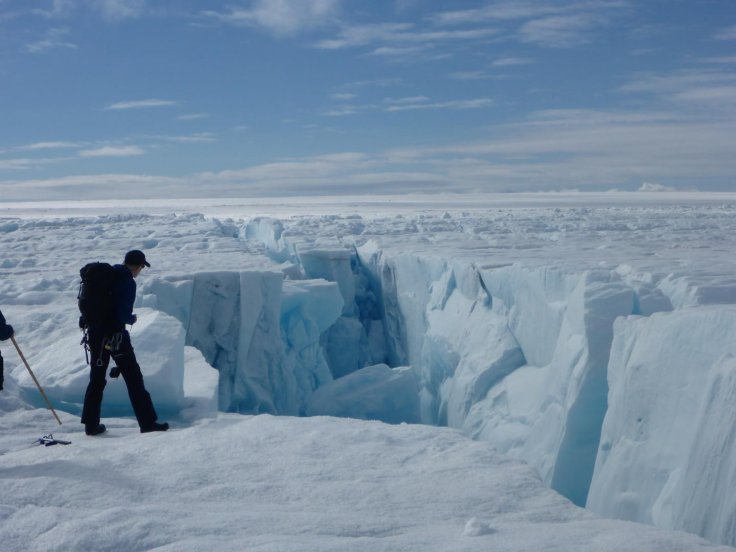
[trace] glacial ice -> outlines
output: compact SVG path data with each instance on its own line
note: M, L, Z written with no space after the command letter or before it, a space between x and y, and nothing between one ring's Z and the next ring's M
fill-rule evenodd
M582 209L565 213L532 211L498 215L491 223L469 213L398 215L391 221L405 232L385 232L385 219L374 222L346 217L260 218L215 225L191 216L144 238L157 250L167 246L165 233L197 229L182 248L162 255L162 266L140 283L137 309L142 315L132 334L156 408L180 412L189 420L217 408L229 412L338 416L451 426L533 466L547 484L575 502L603 515L695 532L722 543L736 544L735 504L728 491L736 476L736 436L732 404L736 393L736 286L726 267L710 266L695 243L687 260L677 239L661 244L647 242L651 228L671 229L667 211L649 213L655 220L641 223L640 241L627 245L628 260L616 249L616 232L636 225L624 211L605 212L608 224ZM32 357L52 398L72 410L82 395L88 373L76 337L52 329L46 348ZM43 279L21 290L0 282L0 290L12 305L44 305L60 293L74 296L64 277ZM570 230L595 234L576 256L563 247L559 258L538 254ZM129 405L122 386L113 381L106 390L105 407L123 413ZM182 266L171 259L194 251L209 261ZM38 343L47 329L30 317L27 326ZM730 228L733 211L725 207L715 232ZM17 366L12 374L27 391L33 385ZM30 270L9 254L13 270ZM689 240L686 227L675 235ZM517 240L508 248L503 237Z
M616 320L609 367L610 395L608 412L602 427L601 442L587 506L594 511L608 516L651 523L663 527L689 530L722 542L736 544L733 521L736 504L727 484L733 477L734 407L729 401L734 396L733 357L736 352L736 306L723 305L694 307L645 317L629 317Z

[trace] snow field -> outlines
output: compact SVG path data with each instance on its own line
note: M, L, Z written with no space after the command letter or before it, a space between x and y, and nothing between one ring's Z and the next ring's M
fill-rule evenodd
M695 204L683 206L622 208L611 206L426 211L410 210L396 214L300 216L221 221L195 215L117 216L88 219L13 219L0 234L0 250L12 251L0 287L0 306L33 350L32 364L52 383L51 392L70 413L77 407L87 367L69 333L74 325L75 270L106 242L145 249L155 267L139 283L139 302L150 334L160 330L157 343L133 336L148 381L150 377L153 399L184 425L214 415L212 405L233 413L322 414L448 425L536 468L543 482L577 503L610 516L696 532L716 541L734 544L732 498L719 490L735 464L729 445L733 431L725 406L730 392L729 362L734 335L728 303L736 303L733 204ZM509 534L481 515L470 515L458 522L465 537L500 538ZM50 226L55 246L39 253L26 241L47 234ZM18 393L29 400L34 395L17 364L10 374L24 386ZM111 392L104 413L120 414ZM610 546L607 533L589 549ZM180 357L184 371L166 363ZM562 533L577 546L569 525ZM635 543L637 532L628 549L650 549ZM637 406L634 424L629 402ZM163 339L171 355L156 344ZM61 260L51 256L69 250Z

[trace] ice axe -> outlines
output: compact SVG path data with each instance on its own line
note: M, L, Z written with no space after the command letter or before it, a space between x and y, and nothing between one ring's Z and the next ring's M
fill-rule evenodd
M50 402L46 394L35 376L22 352L17 343L14 337L15 336L11 336L11 340L24 364L31 376L33 380L54 416L59 424L59 425L63 425L61 421Z

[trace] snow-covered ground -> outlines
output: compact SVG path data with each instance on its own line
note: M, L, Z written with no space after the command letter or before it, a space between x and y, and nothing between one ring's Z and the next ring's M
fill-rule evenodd
M701 534L716 542L736 544L736 500L727 492L736 464L729 400L736 390L736 194L563 194L308 200L0 204L0 307L17 332L18 342L65 422L59 428L47 411L9 342L0 344L6 360L6 391L0 393L0 469L4 482L0 513L2 550L166 549L361 550L689 550L715 547L690 535L600 518L591 512ZM101 438L86 438L76 420L88 373L75 320L79 267L92 260L118 261L131 248L143 249L153 266L141 275L133 339L154 403L175 431L148 436L136 433L121 381L109 382L102 414L111 431ZM69 446L28 446L47 431L74 442ZM371 422L303 415L327 415L380 420Z

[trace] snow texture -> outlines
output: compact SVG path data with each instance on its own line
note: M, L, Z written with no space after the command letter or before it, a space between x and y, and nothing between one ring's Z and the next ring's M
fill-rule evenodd
M735 502L728 494L736 463L733 409L736 330L736 201L679 196L680 202L618 194L591 197L570 195L545 208L537 198L521 198L518 204L462 204L439 209L429 200L327 207L319 214L304 214L295 207L230 205L212 207L219 219L194 213L124 214L111 205L105 215L73 218L66 207L2 206L11 215L0 221L0 304L50 396L67 417L78 414L87 376L74 311L78 267L91 260L109 260L106 252L143 248L154 266L140 277L133 342L157 409L207 443L223 472L250 469L216 452L220 423L240 427L253 419L302 443L303 422L334 429L319 446L343 456L346 435L364 432L359 421L280 421L268 416L236 418L235 413L342 417L449 427L456 431L402 425L375 430L378 440L449 435L472 448L460 435L490 444L500 455L489 463L514 487L513 467L519 459L534 468L540 479L520 486L541 501L543 484L598 514L696 533L719 543L736 545ZM539 507L547 516L590 520L619 532L616 544L605 533L595 543L584 523L555 542L555 530L545 525L549 540L509 534L495 515L535 510L517 496L480 513L465 509L456 526L434 542L432 549L474 549L473 539L493 539L490 549L556 549L633 549L670 550L704 546L688 538L603 522L563 501ZM3 419L35 421L42 403L24 367L6 353L8 397L2 396ZM131 416L120 382L109 384L102 416ZM370 550L402 548L408 530L357 529L361 537L398 539ZM467 504L479 504L470 489L484 477L475 463L458 461L468 477ZM203 542L195 535L192 541L161 540L140 546L192 549ZM217 486L193 462L185 466L213 492ZM302 549L341 549L327 536ZM269 453L279 457L297 450L283 444ZM114 418L112 427L131 428L130 419ZM341 473L332 463L321 471L325 478ZM352 456L345 470L365 470ZM325 484L348 504L344 490ZM268 500L282 493L264 490L259 496ZM25 490L11 494L23 503ZM299 521L286 524L297 533Z

